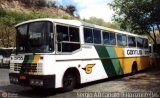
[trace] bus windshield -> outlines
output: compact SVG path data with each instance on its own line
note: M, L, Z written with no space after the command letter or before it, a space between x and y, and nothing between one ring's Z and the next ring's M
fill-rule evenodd
M50 22L45 22L47 21L43 22L44 21L40 22L36 22L28 23L21 25L17 27L17 33L16 46L17 52L34 53L43 53L50 52L54 50L53 39L54 38L53 35L53 24Z

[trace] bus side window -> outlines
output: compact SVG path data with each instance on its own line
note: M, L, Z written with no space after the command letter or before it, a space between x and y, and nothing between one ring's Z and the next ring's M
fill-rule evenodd
M115 33L103 32L103 43L106 45L116 45Z
M110 43L110 42L109 39L110 41L109 37L109 33L107 32L103 32L103 43L107 45L111 44Z
M128 36L128 46L131 47L136 47L136 41L135 37L131 36Z
M96 29L93 29L93 35L94 39L93 40L95 44L101 44L101 31Z
M126 46L127 44L127 39L126 35L121 34L117 34L117 42L119 46Z
M60 41L69 41L68 31L68 27L66 26L57 25L57 26L58 40L60 37Z
M61 52L62 50L62 43L60 42L67 40L65 41L69 40L68 35L68 27L60 25L57 25L56 27L57 33L56 31L57 35L58 47L58 51Z
M84 28L84 39L85 43L93 43L93 38L92 29Z
M80 42L79 33L78 34L79 30L80 29L73 27L69 27L70 40L70 41L75 42Z
M69 42L63 42L62 45L62 52L72 52L79 49L80 47L80 43L79 32L79 28L73 27L69 27L69 34L68 32L69 36L68 34L69 38Z
M148 40L144 38L143 39L143 48L147 48L146 49L148 48Z
M117 44L120 46L122 46L122 35L121 34L117 34Z
M136 38L137 44L138 49L139 48L143 48L143 39L138 37Z
M58 35L57 33L58 37L57 35L58 45L58 51L61 52L72 52L80 48L80 43L79 32L79 28L75 27L64 26L58 25L57 25L56 29L57 27L57 31Z
M110 45L116 45L116 42L115 33L110 33Z

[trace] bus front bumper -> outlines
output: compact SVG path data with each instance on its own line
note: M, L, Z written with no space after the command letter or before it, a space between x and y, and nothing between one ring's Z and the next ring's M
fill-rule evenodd
M15 84L21 85L24 86L38 87L47 88L55 88L55 75L23 75L15 73L9 73L9 75L10 83Z

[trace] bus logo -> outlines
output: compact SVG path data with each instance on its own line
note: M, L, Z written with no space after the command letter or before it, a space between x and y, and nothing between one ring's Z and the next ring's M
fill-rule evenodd
M92 69L95 64L87 64L85 68L81 68L84 70L85 70L86 74L91 74L92 73Z

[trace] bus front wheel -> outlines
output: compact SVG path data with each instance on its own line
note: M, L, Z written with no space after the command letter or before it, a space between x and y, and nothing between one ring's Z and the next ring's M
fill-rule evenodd
M63 81L63 91L72 91L76 86L76 77L74 73L70 71L68 71L64 74Z

